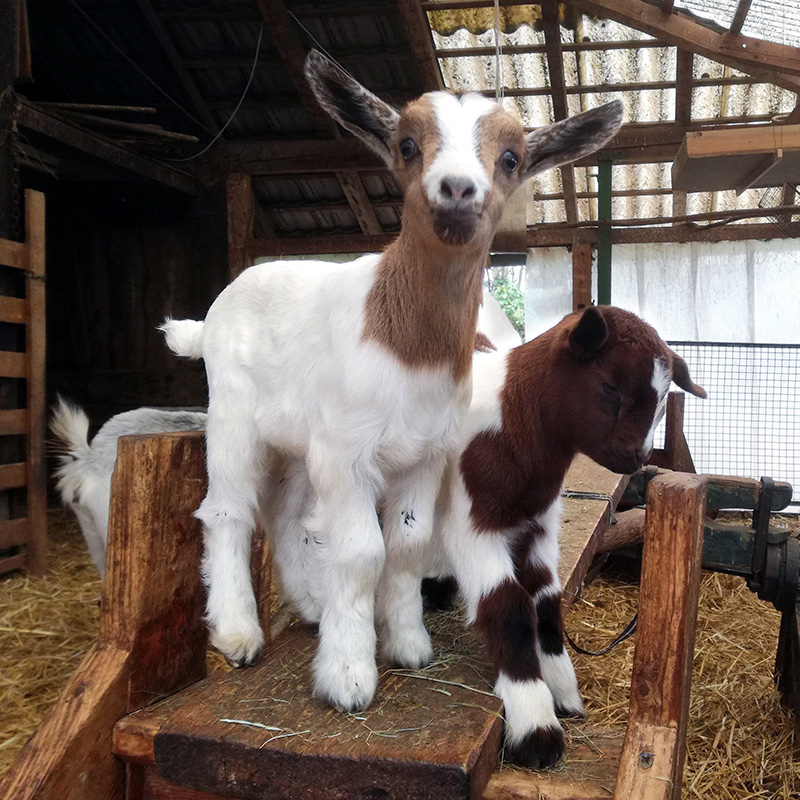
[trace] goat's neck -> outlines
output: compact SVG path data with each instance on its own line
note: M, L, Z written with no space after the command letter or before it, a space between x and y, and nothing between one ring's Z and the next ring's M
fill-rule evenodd
M516 461L530 483L536 485L548 506L558 495L565 475L577 451L567 432L569 428L569 421L562 418L563 408L560 400L563 390L555 378L549 339L540 337L514 350L509 354L507 374L502 397L503 428L507 445L513 451Z
M488 259L488 245L449 246L415 232L412 226L405 226L397 240L384 252L376 269L375 281L366 300L363 338L375 340L408 366L417 367L451 365L454 379L463 380L470 372L479 304L481 299L482 273Z

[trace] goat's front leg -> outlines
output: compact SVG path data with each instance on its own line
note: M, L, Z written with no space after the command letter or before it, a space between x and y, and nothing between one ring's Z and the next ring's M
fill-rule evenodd
M518 565L517 574L519 580L532 597L536 608L537 625L536 638L542 676L553 696L557 715L563 717L585 717L585 711L573 665L564 647L564 636L561 607L562 603L561 587L557 572L558 554L557 525L548 525L545 519L545 527L533 525L530 548L525 559Z
M202 573L208 589L207 612L211 642L236 666L247 666L255 662L263 646L264 639L251 582L250 565L250 543L255 524L258 488L263 479L260 446L251 422L253 418L244 413L231 417L216 413L213 404L209 410L208 428L206 433L209 483L207 495L195 515L204 523L204 550ZM230 409L238 407L228 397Z
M556 717L552 695L542 676L536 642L537 634L536 610L530 595L516 579L510 543L503 534L492 532L474 532L467 525L459 529L454 526L452 519L444 525L445 546L467 606L469 620L475 622L485 641L497 671L494 691L504 702L506 727L505 738L505 754L507 759L521 765L537 769L552 765L561 758L564 748L563 733ZM457 515L462 522L468 518L464 515Z
M421 463L390 482L387 487L382 508L382 524L386 548L386 562L378 591L377 615L381 625L383 658L389 663L409 668L417 669L429 663L433 655L430 637L424 625L421 589L421 580L429 564L435 504L440 486L444 462L444 458L434 458Z
M325 544L322 554L323 604L319 630L319 643L314 662L315 693L337 708L347 711L361 710L368 706L376 691L378 674L375 659L374 599L385 557L384 544L376 512L377 478L368 465L343 464L343 450L328 445L314 444L309 454L309 475L316 494L316 508L309 532L320 531Z

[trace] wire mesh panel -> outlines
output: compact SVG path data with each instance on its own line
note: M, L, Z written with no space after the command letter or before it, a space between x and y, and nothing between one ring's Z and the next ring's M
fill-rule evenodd
M793 506L800 506L800 345L687 342L670 342L671 346L686 361L693 379L708 391L708 400L702 400L687 396L684 412L684 432L698 472L757 478L768 476L789 482L794 486ZM663 419L655 442L663 442L664 424Z

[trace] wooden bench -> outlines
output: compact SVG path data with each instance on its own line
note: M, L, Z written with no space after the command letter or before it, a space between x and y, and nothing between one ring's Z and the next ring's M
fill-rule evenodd
M364 714L345 715L310 699L309 665L315 643L313 631L297 623L276 636L259 666L246 670L205 674L206 634L202 619L204 597L198 567L202 547L199 525L191 515L205 493L203 434L185 433L120 439L112 493L108 563L99 640L6 777L0 796L59 800L108 798L194 800L217 798L481 798L505 800L607 797L619 771L620 797L671 797L679 784L685 721L699 562L694 556L702 529L703 480L695 476L658 477L651 488L644 577L655 589L642 592L631 723L625 743L600 731L592 732L592 748L573 742L564 768L541 774L496 767L502 732L500 701L489 692L493 679L478 641L454 614L429 615L437 655L435 666L419 672L383 670L375 702ZM574 598L627 481L583 459L577 459L567 478L561 571L566 603ZM268 607L266 558L255 559L262 608ZM674 593L665 597L659 587L668 569ZM643 747L653 757L645 770L640 766Z

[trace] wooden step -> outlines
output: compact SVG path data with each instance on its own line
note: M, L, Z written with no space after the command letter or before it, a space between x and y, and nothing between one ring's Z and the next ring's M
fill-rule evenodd
M343 714L311 698L311 663L316 645L315 631L298 623L282 634L261 664L251 669L215 673L198 685L162 703L159 707L126 717L115 726L114 753L132 763L154 763L162 779L196 791L259 800L371 797L401 800L450 800L479 798L496 763L502 734L501 701L491 693L492 677L480 644L454 615L437 615L448 624L432 633L439 662L422 672L383 671L374 703L364 713Z
M311 663L316 645L315 631L297 622L274 642L259 666L244 670L219 672L156 705L123 718L115 725L113 750L128 763L144 797L177 800L210 800L214 798L334 800L377 798L388 800L480 800L567 800L598 800L611 796L623 735L594 730L584 722L567 723L568 759L553 772L540 773L496 767L502 732L501 703L491 692L493 674L474 631L465 629L460 612L426 614L436 654L433 666L418 672L383 670L375 700L363 714L342 714L311 698ZM561 576L567 603L573 599L627 480L579 457L570 471L565 485L574 495L564 500Z

